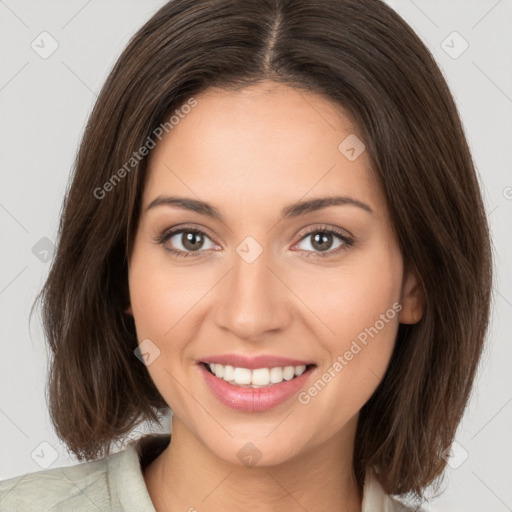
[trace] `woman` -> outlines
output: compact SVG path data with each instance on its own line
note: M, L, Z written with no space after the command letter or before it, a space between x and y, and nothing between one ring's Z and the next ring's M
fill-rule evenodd
M283 510L404 511L398 497L422 498L425 488L443 474L449 449L469 396L487 328L491 283L491 253L486 217L472 160L452 96L433 58L418 37L394 11L378 0L246 0L242 2L174 0L162 7L135 35L109 75L89 120L64 205L57 253L41 296L44 324L53 356L48 388L50 413L58 435L84 464L38 472L2 482L3 510ZM110 450L144 420L157 422L170 407L172 411L172 435L147 435L112 455Z

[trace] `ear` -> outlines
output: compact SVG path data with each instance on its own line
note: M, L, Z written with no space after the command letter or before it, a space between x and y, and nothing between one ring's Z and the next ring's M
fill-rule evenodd
M130 315L133 316L133 312L130 304L124 311L125 313Z
M415 324L422 319L425 309L425 296L423 288L416 272L407 271L402 288L401 303L402 307L399 318L399 322L405 324Z

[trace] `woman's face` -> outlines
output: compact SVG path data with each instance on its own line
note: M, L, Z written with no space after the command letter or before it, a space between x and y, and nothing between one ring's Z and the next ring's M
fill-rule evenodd
M212 453L228 462L245 463L247 455L263 465L281 463L334 439L353 438L358 412L375 390L384 375L391 356L399 322L410 323L419 319L416 278L404 275L403 259L394 236L383 193L372 173L368 156L354 126L336 105L324 98L270 82L264 82L236 93L211 89L195 98L197 102L151 151L136 238L129 265L130 312L134 316L138 338L151 378L179 421ZM217 363L215 376L206 369L205 361ZM336 197L344 198L329 205L319 201ZM246 387L255 383L263 387Z

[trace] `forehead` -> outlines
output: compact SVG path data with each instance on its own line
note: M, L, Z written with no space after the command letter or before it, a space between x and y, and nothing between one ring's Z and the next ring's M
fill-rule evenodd
M281 204L296 201L303 197L333 195L340 193L351 195L365 195L366 202L372 202L376 209L382 205L382 199L365 150L355 160L347 158L346 147L363 142L358 129L340 106L320 95L267 81L238 91L210 89L195 97L196 105L174 125L150 153L142 205L147 205L157 194L174 193L186 194L252 211L261 209L262 201Z

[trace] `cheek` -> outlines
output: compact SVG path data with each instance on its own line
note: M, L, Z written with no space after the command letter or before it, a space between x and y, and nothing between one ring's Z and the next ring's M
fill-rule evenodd
M371 326L400 299L403 273L401 253L384 238L374 242L371 247L366 247L346 254L339 264L328 267L311 265L308 271L290 271L288 283L314 315L303 315L303 318L312 318L308 326L316 332L317 337L333 348L356 336L366 328ZM303 278L307 274L307 279Z
M338 413L344 416L354 414L364 405L383 378L393 350L399 323L399 312L401 308L399 303L403 272L401 256L397 248L384 242L376 244L373 250L361 251L346 259L343 264L329 272L317 272L313 279L308 280L308 286L303 285L298 293L311 310L319 315L309 322L309 329L315 332L319 350L323 352L322 371L319 375L320 381L313 392L323 395L318 402L318 406L336 403ZM296 287L302 286L297 282Z
M205 281L198 272L183 271L168 261L163 250L155 250L150 248L136 247L130 265L129 277L130 299L139 338L144 337L154 338L161 341L163 346L165 341L172 337L173 332L187 322L183 322L194 306L207 291Z
M175 294L170 293L166 281L167 277L154 266L145 266L145 268L139 267L135 261L130 272L130 298L139 340L143 338L161 339L172 326L172 317L170 312L174 310L172 300L176 301Z
M200 281L196 273L183 272L169 264L165 255L141 245L135 246L129 269L129 284L131 305L139 344L148 338L159 349L158 354L147 367L148 373L165 400L172 408L181 411L188 407L187 395L179 383L187 381L186 369L190 362L188 355L188 341L194 337L194 327L197 323L194 306L206 292L204 280ZM153 354L157 353L153 347Z

